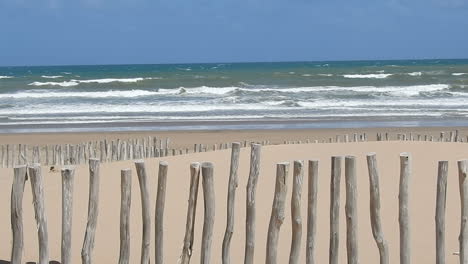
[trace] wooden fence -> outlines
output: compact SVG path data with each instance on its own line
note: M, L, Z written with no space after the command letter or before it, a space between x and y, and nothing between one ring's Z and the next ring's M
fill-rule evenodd
M300 159L293 162L292 175L292 197L291 201L292 235L289 263L295 264L299 263L303 229L305 230L306 264L316 263L314 256L317 212L318 169L319 161L309 160L306 165ZM11 218L12 240L11 263L16 264L22 263L23 242L23 224L22 203L25 184L29 178L33 192L33 202L38 229L39 253L38 264L49 263L48 225L45 210L43 181L40 163L33 163L29 165L18 165L14 167L14 175L11 194ZM195 162L190 165L190 184L185 233L179 263L190 263L194 242L194 229L199 179L201 174L204 203L204 214L200 263L210 263L213 228L215 218L214 165L209 162L200 164ZM147 169L143 160L136 160L135 164L140 190L142 209L142 220L141 263L150 263L150 251L153 245L156 253L155 264L164 263L164 218L166 187L168 164L161 160L159 165L155 220L155 242L151 241L151 213ZM277 263L278 240L286 209L286 194L289 184L290 162L277 163L276 172L276 183L272 203L266 248L266 264ZM346 190L346 243L348 263L359 263L357 214L356 157L347 155L344 159L344 178ZM260 167L261 145L252 143L246 201L246 231L244 263L253 263L253 256L258 247L255 238L256 209L255 202L256 186ZM379 173L376 153L369 153L367 157L370 194L370 212L372 233L379 251L381 264L389 263L389 250L382 227L380 212L380 196ZM399 215L400 247L400 263L410 264L411 249L409 245L411 228L409 224L410 210L408 198L408 184L411 177L411 158L409 153L401 153L400 158ZM89 191L88 218L81 255L83 263L92 263L94 240L99 209L99 197L100 159L90 158L89 163ZM331 159L330 212L329 263L338 264L338 250L340 207L340 187L343 157L334 155ZM74 166L66 166L61 169L62 185L62 221L61 264L71 263L71 241L73 198L73 186L75 170ZM228 192L226 229L222 246L222 264L231 263L230 252L230 241L234 232L235 196L238 178L239 153L242 143L233 143L232 148ZM435 211L436 263L440 264L445 263L445 203L448 165L448 161L440 161L438 169L436 206ZM119 264L129 263L130 247L130 208L131 170L125 168L121 173L120 246ZM459 253L460 263L468 263L468 226L466 222L468 215L468 160L459 160L458 165L461 205L461 224L459 240ZM302 225L301 198L306 167L307 167L307 218L306 229Z

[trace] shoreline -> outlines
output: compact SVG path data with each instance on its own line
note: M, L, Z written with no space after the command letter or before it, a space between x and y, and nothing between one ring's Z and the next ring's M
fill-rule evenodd
M234 131L238 130L243 131L282 130L304 130L327 129L366 129L389 128L432 128L437 127L441 128L446 127L468 127L468 120L450 119L446 120L422 119L388 120L362 119L355 119L351 118L346 120L324 120L302 119L289 119L285 120L275 119L267 119L257 120L253 119L239 120L188 120L138 121L112 122L49 124L0 124L0 135L11 134L40 134L45 133L49 134L58 133L143 133L159 132L182 131Z

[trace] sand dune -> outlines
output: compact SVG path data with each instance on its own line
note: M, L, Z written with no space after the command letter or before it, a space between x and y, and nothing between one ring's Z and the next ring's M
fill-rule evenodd
M359 252L361 263L378 263L378 251L371 233L369 207L369 184L365 154L376 151L379 166L383 228L390 250L390 263L396 263L399 257L398 206L399 158L400 152L409 152L412 157L412 177L410 181L410 209L412 260L416 263L430 263L435 261L435 232L434 221L436 190L437 160L449 160L449 171L447 195L447 263L458 263L458 256L451 255L458 250L458 240L460 208L456 160L468 158L468 146L462 143L396 142L368 142L364 143L345 143L266 146L262 148L261 168L257 191L257 210L255 263L264 263L267 232L273 197L276 163L286 161L291 162L286 210L286 219L281 229L277 263L287 263L290 249L291 233L290 203L292 186L292 160L319 159L319 178L316 258L318 263L328 263L330 180L330 159L332 155L353 155L357 156ZM214 174L216 203L216 213L213 242L212 263L221 263L221 248L226 222L226 207L230 154L228 150L163 158L169 163L165 218L165 263L176 263L181 251L185 227L189 182L189 163L196 161L212 161L215 166ZM131 263L139 263L141 244L141 212L139 186L133 162L118 162L101 165L101 173L99 215L94 254L95 263L117 263L119 251L120 169L132 168L131 247ZM46 206L48 221L50 252L51 259L60 261L61 183L60 173L48 173L44 167ZM73 226L73 259L75 263L80 262L80 254L86 225L88 196L88 166L79 166L75 176ZM242 263L244 255L245 219L245 191L249 168L249 147L241 150L239 173L239 186L237 190L235 230L231 250L232 263ZM10 197L13 169L1 169L0 177L0 260L9 261L11 246L10 209ZM36 228L32 203L30 182L27 182L23 201L25 238L24 261L37 261L38 256ZM203 194L200 187L198 199L194 248L192 263L198 263L200 258L201 235L203 220ZM340 263L346 263L346 227L344 213L345 196L344 173L341 182L340 235ZM146 161L150 185L152 216L152 236L154 236L154 211L156 192L158 158ZM302 240L301 263L305 263L305 234L307 189L304 183L302 198L302 218L304 225ZM154 243L151 247L152 263L154 259Z

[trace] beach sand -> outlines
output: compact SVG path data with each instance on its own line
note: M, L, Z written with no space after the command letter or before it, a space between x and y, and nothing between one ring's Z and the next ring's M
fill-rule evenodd
M274 190L276 163L287 161L291 163L287 184L286 218L281 230L278 252L278 263L288 263L291 239L291 221L292 161L305 160L305 173L302 197L302 214L303 228L301 258L300 263L305 263L305 251L307 211L307 159L319 159L319 178L317 218L316 257L318 263L328 263L330 182L331 155L353 155L357 157L359 254L361 263L378 263L378 250L371 233L369 206L369 184L366 160L366 153L376 152L380 177L382 225L385 237L388 241L390 252L390 264L399 260L398 206L399 156L400 152L409 152L412 157L412 177L410 181L410 212L412 260L416 263L429 263L435 261L435 231L434 222L436 191L437 165L438 160L449 160L449 170L447 196L446 254L448 263L458 263L458 256L451 254L458 251L458 236L460 221L460 203L456 160L468 158L468 149L466 143L406 142L366 142L362 143L336 143L266 146L262 148L261 167L256 196L257 204L255 263L265 263L266 238ZM152 213L151 258L154 262L154 210L156 194L158 161L164 160L169 163L164 230L164 258L166 263L176 263L180 256L185 228L189 182L189 163L197 161L211 161L215 164L214 175L216 202L216 212L211 263L221 263L221 249L226 223L226 205L230 158L230 150L218 151L147 160ZM133 162L125 161L101 165L99 212L95 249L93 253L94 263L117 263L119 252L120 169L132 168L131 243L131 263L138 263L140 258L142 229L139 185ZM60 261L61 221L61 182L60 173L50 173L43 167L49 235L50 259ZM72 254L74 262L79 262L86 224L88 199L88 169L86 165L76 167L74 191ZM244 258L245 228L245 191L248 177L250 148L242 148L240 157L239 178L236 200L235 227L231 249L232 263L242 263ZM8 261L10 257L11 243L10 212L10 196L13 169L0 169L0 260ZM23 199L25 244L23 261L38 261L37 233L32 202L30 181L26 185ZM341 188L339 262L346 263L346 243L344 161L342 167ZM194 249L192 263L199 263L203 217L203 192L200 184L197 208ZM309 131L293 132L286 137L299 139L311 135ZM233 132L226 132L230 135L221 139L226 141L243 136ZM21 135L3 136L2 140L20 139ZM64 135L58 135L47 142L66 140ZM43 140L48 135L38 135L28 140ZM220 137L213 139L208 132L205 139L220 140ZM179 132L166 134L174 138ZM90 137L79 134L79 140ZM264 135L273 132L263 131Z

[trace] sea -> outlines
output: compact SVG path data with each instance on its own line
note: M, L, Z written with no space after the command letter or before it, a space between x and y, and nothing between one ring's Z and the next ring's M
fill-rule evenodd
M453 60L336 61L299 62L229 63L133 65L0 67L0 132L98 131L189 129L288 128L314 127L411 126L468 125L468 59Z

